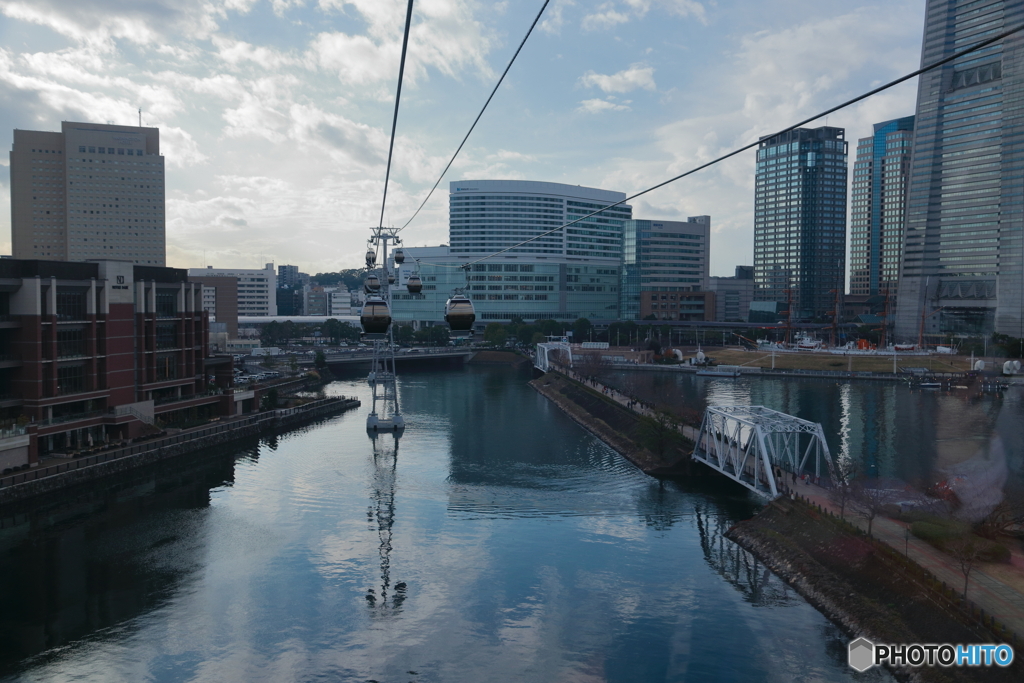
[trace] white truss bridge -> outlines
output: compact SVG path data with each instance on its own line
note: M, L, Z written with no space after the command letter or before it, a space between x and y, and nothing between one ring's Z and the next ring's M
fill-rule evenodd
M830 482L836 481L833 463L821 425L760 406L714 406L706 409L692 457L768 499L779 496L780 477L794 473L798 476L805 473L821 478L823 463Z

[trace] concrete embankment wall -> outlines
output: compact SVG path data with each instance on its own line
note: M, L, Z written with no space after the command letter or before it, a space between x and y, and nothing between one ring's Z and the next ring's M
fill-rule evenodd
M642 417L604 395L558 373L552 372L530 382L531 386L565 412L569 417L599 438L647 474L658 476L705 475L714 471L692 461L689 456L689 444L685 442L683 448L673 448L660 457L643 446Z
M806 502L782 499L769 504L752 519L737 524L725 534L756 557L853 638L863 636L876 643L897 644L926 643L980 643L1007 642L1009 634L983 624L978 615L970 614L926 571L885 544L873 540L854 527ZM991 681L995 683L1024 680L1024 665L1019 657L1010 668L911 668L895 671L900 679L928 682L952 681Z
M0 479L0 505L22 500L78 484L91 481L184 454L243 438L290 428L324 417L357 407L361 404L357 399L341 398L317 401L301 407L266 412L208 426L99 454L75 459L48 467L27 471Z
M506 351L486 350L482 350L472 355L467 362L472 365L505 365L517 368L521 368L532 365L532 361L528 358L519 354Z

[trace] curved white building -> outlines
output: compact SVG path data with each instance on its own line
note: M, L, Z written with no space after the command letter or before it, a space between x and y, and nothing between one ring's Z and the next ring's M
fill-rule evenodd
M450 252L454 256L478 257L511 247L608 205L625 199L625 193L551 182L512 180L464 180L450 183ZM571 257L604 260L617 266L621 259L624 222L632 218L632 206L622 204L583 221L511 250L510 255L530 255L536 257Z

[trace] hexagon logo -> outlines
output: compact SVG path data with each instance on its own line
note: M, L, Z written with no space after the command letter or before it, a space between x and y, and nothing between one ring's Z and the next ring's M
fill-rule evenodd
M849 643L848 654L848 662L851 667L859 672L865 671L874 665L874 644L865 638L861 637Z

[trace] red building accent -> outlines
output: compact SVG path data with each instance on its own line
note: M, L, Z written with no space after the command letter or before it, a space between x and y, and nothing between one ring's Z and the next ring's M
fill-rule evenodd
M66 455L107 442L134 438L156 429L156 424L253 410L255 396L238 404L231 393L231 357L209 358L209 318L202 308L201 284L189 282L186 269L134 265L126 261L67 262L5 259L0 261L0 470L36 463L41 455Z

